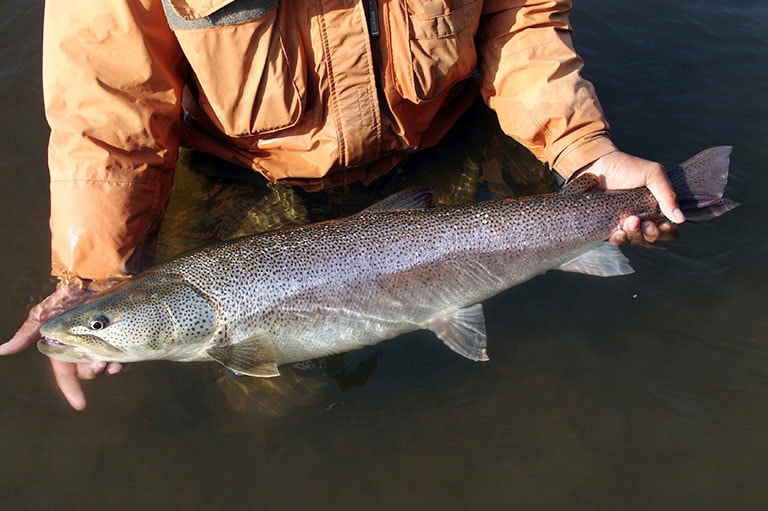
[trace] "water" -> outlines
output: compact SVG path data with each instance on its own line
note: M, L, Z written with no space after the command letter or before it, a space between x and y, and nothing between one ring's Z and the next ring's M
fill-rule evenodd
M477 365L456 356L424 332L330 361L322 368L289 369L281 384L251 383L247 388L212 365L157 363L135 365L132 372L86 384L90 407L82 414L69 410L55 389L45 359L33 350L0 361L0 460L0 506L4 509L310 509L713 509L766 509L768 494L763 481L768 463L768 321L762 310L767 244L764 226L768 213L761 186L768 138L768 42L768 4L746 0L733 4L711 1L626 3L581 0L572 16L576 43L587 64L585 74L595 82L618 144L623 150L673 164L711 145L733 144L732 179L727 194L744 205L713 223L682 226L680 239L661 250L627 249L637 273L609 280L552 272L487 302L490 363ZM410 184L432 182L444 202L537 189L529 183L511 183L509 175L536 169L514 146L493 135L484 112L475 112L460 126L451 143L412 161L408 168L369 194L353 188L323 197L311 197L237 175L229 185L203 174L179 173L179 190L208 189L208 196L176 201L159 243L163 255L244 229L263 229L352 212L374 197ZM0 98L3 115L0 157L4 290L0 303L5 337L13 333L30 305L48 292L46 128L42 114L39 69L41 4L9 0L0 4ZM198 171L206 165L187 155ZM252 215L255 207L272 214Z

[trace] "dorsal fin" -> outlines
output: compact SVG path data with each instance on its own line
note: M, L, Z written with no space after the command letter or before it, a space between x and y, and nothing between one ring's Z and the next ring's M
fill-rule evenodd
M427 187L419 187L404 190L389 196L374 204L361 212L364 213L372 213L397 210L419 210L428 209L433 206L434 198L433 190Z
M585 173L567 184L561 189L560 194L566 195L570 195L586 193L600 188L600 181L598 177L593 174Z

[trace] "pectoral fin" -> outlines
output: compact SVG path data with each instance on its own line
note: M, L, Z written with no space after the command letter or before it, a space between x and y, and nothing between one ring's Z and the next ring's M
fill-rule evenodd
M606 242L597 246L574 259L562 265L558 269L563 271L587 274L588 275L605 277L623 275L629 274L634 272L627 259L621 252L617 246L609 242Z
M433 332L449 347L457 353L469 359L477 361L487 361L485 321L481 303L472 306L454 311L450 314L433 319L427 324L427 328Z
M258 338L249 338L237 343L212 347L207 350L208 355L221 364L237 374L259 377L274 377L280 375L277 365L269 356L270 350L268 344Z

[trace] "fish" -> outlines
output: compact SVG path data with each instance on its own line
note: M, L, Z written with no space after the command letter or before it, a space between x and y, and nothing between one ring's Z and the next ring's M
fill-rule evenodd
M582 175L552 194L434 207L429 189L404 190L348 217L241 237L194 250L148 269L88 301L45 322L40 329L39 351L50 357L69 362L103 361L132 362L161 359L184 362L214 360L238 375L278 377L279 366L316 359L369 346L420 329L430 330L453 351L473 361L488 361L486 329L482 301L552 269L604 277L624 275L634 271L619 247L606 241L630 215L657 222L663 219L657 201L646 187L606 192L593 174ZM691 221L714 219L739 205L723 195L728 180L731 146L709 148L667 172L681 207Z

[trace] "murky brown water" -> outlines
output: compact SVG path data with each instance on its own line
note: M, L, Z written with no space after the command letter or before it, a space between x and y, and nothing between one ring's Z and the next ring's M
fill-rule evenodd
M744 205L713 223L682 226L680 239L663 250L627 249L637 273L609 280L552 272L487 302L490 363L465 362L424 331L329 361L322 367L289 369L279 381L242 381L211 364L140 363L129 373L87 384L89 408L81 413L70 411L54 387L45 358L34 350L0 361L0 509L368 509L521 509L552 510L637 509L758 510L767 508L768 434L768 319L763 310L768 242L764 234L768 212L762 186L768 136L768 4L744 0L733 6L711 1L620 4L603 0L582 0L573 15L577 43L610 118L617 143L628 151L673 164L708 146L734 144L730 196ZM310 196L226 169L199 155L187 154L177 178L177 192L159 242L162 257L211 239L349 213L401 187L431 183L445 202L537 191L521 174L536 169L513 145L496 136L486 113L478 110L466 118L446 145L420 156L370 191L352 187L330 195ZM0 4L0 112L0 193L3 284L1 335L10 336L34 302L48 292L46 127L42 114L39 69L41 3L6 0Z

